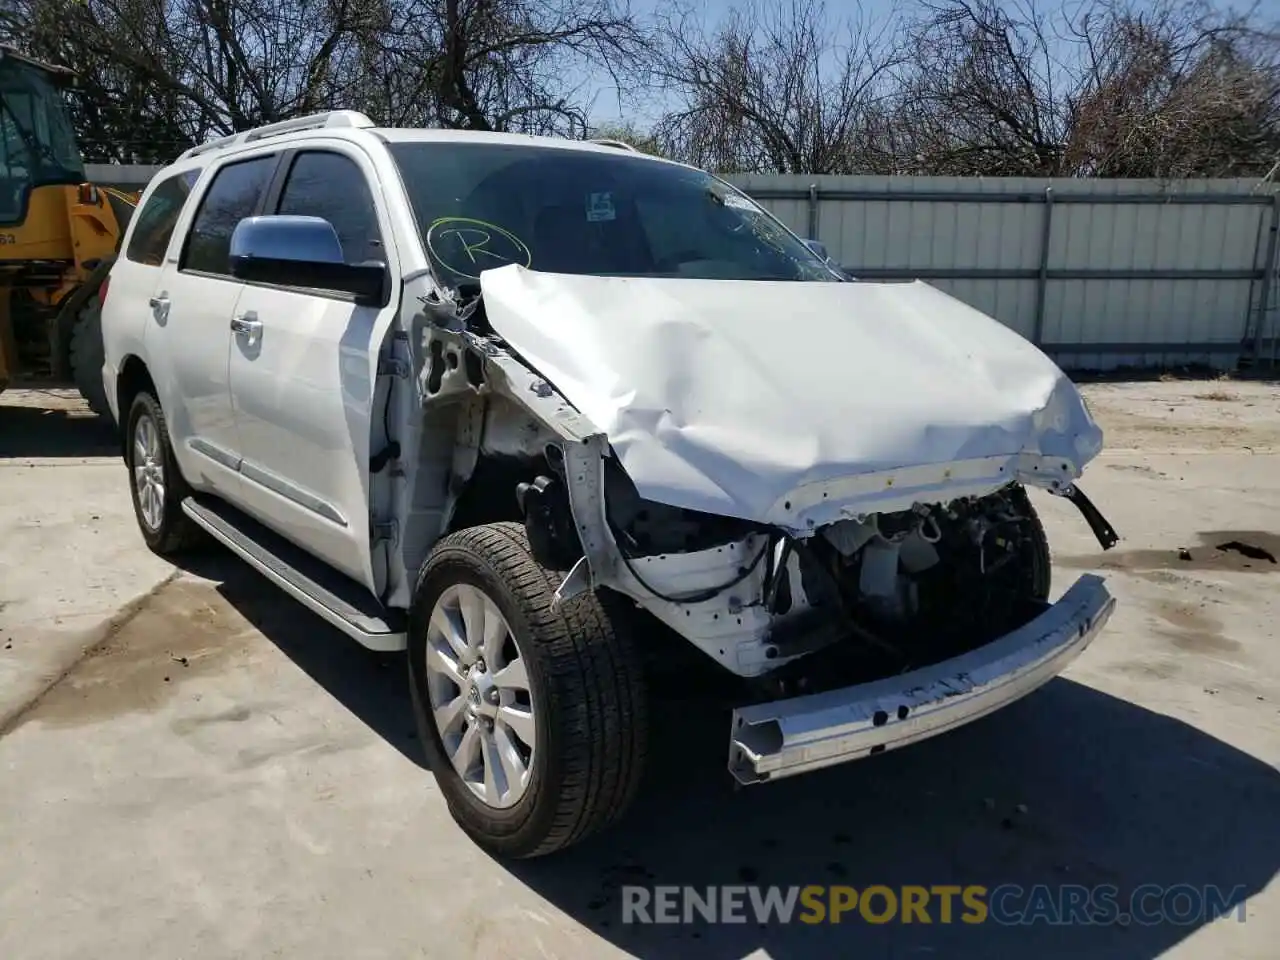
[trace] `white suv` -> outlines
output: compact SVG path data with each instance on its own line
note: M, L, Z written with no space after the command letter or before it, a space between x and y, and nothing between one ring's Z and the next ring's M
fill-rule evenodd
M1048 544L1024 485L1036 485L1077 504L1105 549L1117 537L1074 484L1102 439L1076 388L1048 358L1008 328L925 284L856 283L739 191L705 172L614 145L492 134L377 128L360 113L338 112L268 126L189 150L150 183L111 274L103 315L106 390L117 416L141 535L157 553L172 554L211 534L302 604L371 649L406 650L423 745L456 820L476 841L502 856L534 856L568 846L616 818L632 798L647 749L646 659L668 649L658 631L672 631L742 683L727 742L730 773L744 784L785 777L908 744L989 713L1047 682L1090 642L1114 607L1102 579L1087 574L1050 605Z

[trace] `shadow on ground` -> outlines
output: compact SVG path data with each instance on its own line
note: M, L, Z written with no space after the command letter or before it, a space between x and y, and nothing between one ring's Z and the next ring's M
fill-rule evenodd
M641 958L741 958L761 947L773 958L932 956L1156 957L1191 934L1201 923L1076 927L940 924L935 901L932 924L868 924L854 913L839 925L622 925L620 885L889 885L1022 885L1115 885L1122 898L1140 884L1216 886L1239 901L1261 891L1280 870L1280 838L1272 828L1280 799L1280 772L1193 727L1071 681L1060 678L1025 700L969 727L905 750L803 777L735 792L725 781L727 718L678 701L661 705L651 777L632 815L614 831L553 860L512 865L512 872L537 892L615 944ZM1027 906L1026 897L1013 896L1007 906Z
M899 752L773 784L734 791L725 772L727 714L671 687L657 690L649 778L631 814L613 830L557 857L504 865L515 877L599 936L644 960L689 957L736 960L762 948L775 960L889 956L1154 958L1189 936L1204 922L1077 926L941 923L935 902L932 924L869 924L854 914L839 925L721 924L642 926L621 923L623 885L875 885L1050 885L1114 885L1121 900L1141 884L1216 886L1236 904L1264 889L1280 868L1280 836L1273 827L1280 804L1280 772L1198 729L1061 677L1038 693L974 725ZM232 556L216 551L188 568L215 582L226 599L330 694L415 764L426 765L415 739L402 658L369 654L278 592ZM1026 906L1016 895L1006 905Z
M120 452L119 441L110 421L91 414L86 411L33 406L5 404L0 394L0 458L42 458L118 456Z
M215 547L182 559L183 568L214 583L218 593L313 680L413 763L425 768L427 764L414 728L404 661L402 655L378 654L363 648L280 591L228 551Z

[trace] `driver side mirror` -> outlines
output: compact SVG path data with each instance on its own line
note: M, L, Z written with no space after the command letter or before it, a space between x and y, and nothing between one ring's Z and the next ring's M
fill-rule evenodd
M357 305L385 307L390 299L390 279L387 263L379 261L351 264L346 263L341 243L332 224L320 217L282 215L247 217L237 224L230 242L230 268L233 276L246 282L338 292L351 295Z

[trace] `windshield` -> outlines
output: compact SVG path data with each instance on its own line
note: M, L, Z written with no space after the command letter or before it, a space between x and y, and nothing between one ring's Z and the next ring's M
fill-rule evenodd
M803 243L745 195L705 172L629 155L529 146L439 142L391 143L428 253L443 282L456 287L474 285L482 271L514 263L544 272L617 276L752 280L835 281L840 279Z
M28 187L53 183L80 183L83 179L83 168L60 93L48 82L40 71L12 58L0 58L0 223L14 223L24 211Z

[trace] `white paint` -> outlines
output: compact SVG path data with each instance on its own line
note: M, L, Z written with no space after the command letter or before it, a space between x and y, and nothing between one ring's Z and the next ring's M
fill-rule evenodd
M809 526L861 508L885 510L992 490L1015 477L1041 485L1073 479L1101 449L1102 435L1074 385L1045 354L1001 324L927 284L757 282L576 276L538 273L512 265L481 275L488 319L495 329L604 433L643 497L686 508L798 527L801 500L814 509ZM905 503L886 503L886 489Z

